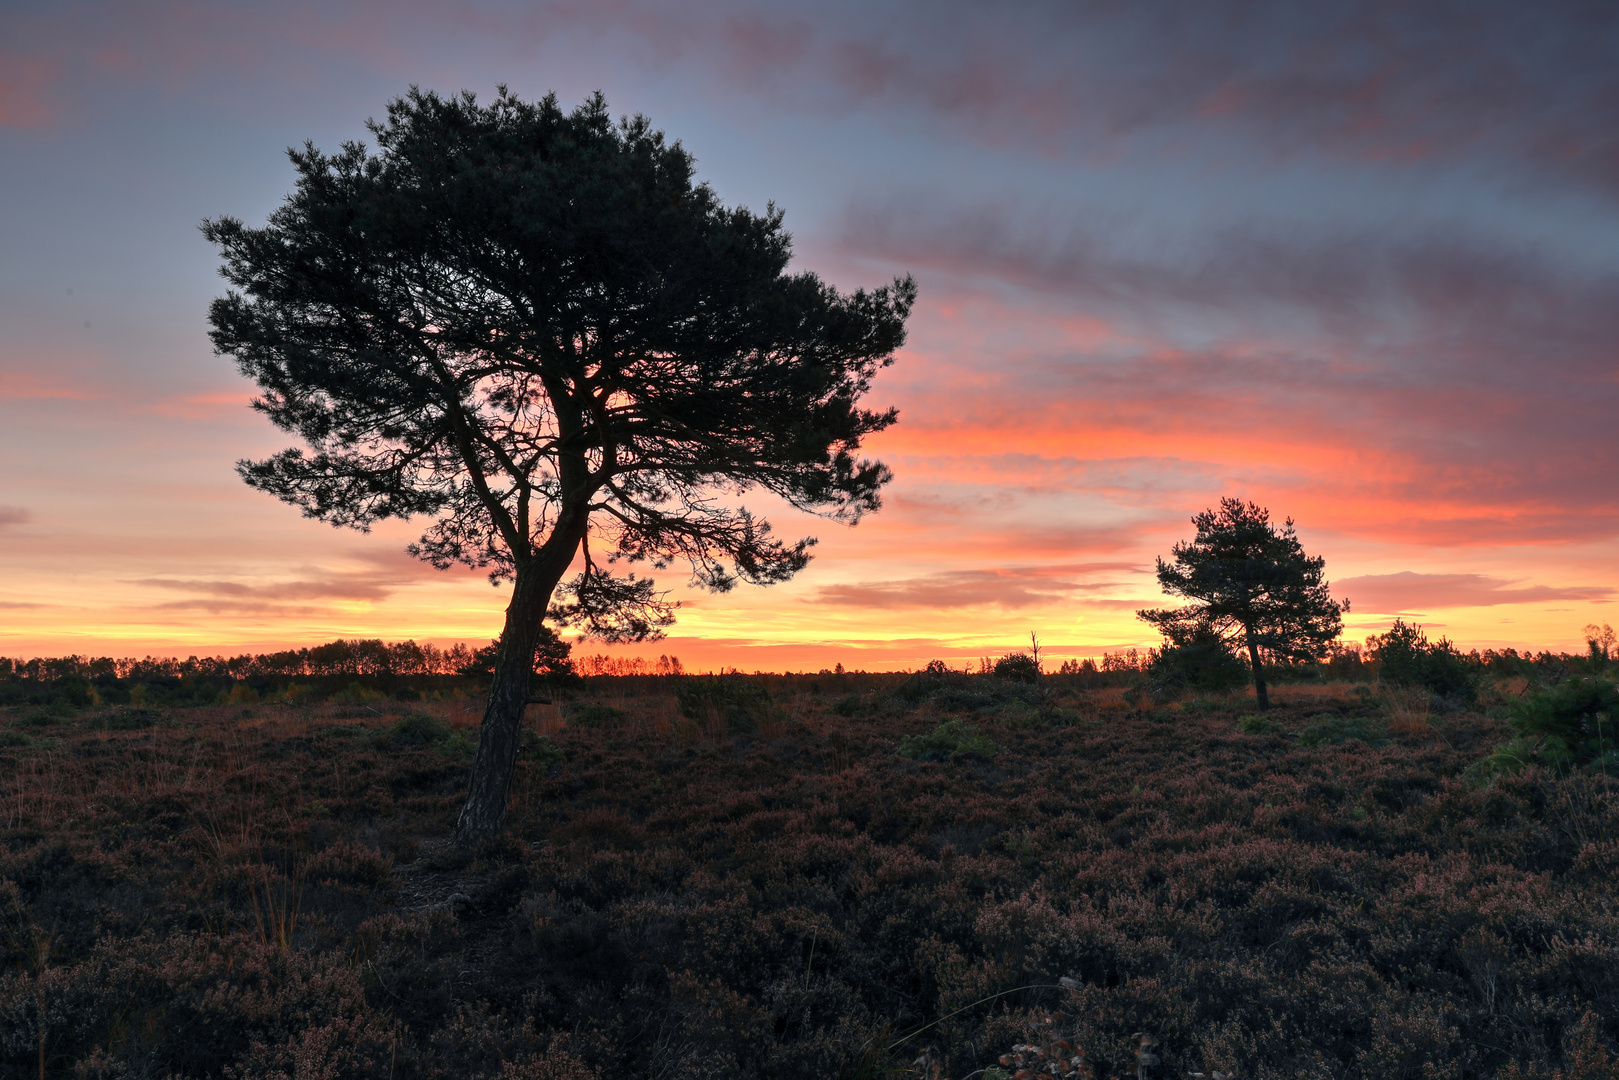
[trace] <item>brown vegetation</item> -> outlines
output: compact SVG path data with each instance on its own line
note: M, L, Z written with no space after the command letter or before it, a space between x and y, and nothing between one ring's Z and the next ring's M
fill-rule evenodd
M1502 721L1478 712L1431 713L1362 685L1281 686L1263 719L1242 696L1133 707L1115 689L1034 688L948 673L938 676L765 677L768 695L676 695L679 679L598 679L565 707L536 717L516 775L509 839L470 858L444 844L460 802L480 703L471 697L186 708L24 705L0 713L0 904L7 964L0 980L0 1076L102 1076L560 1077L873 1076L912 1068L955 1078L1067 1041L1097 1076L1135 1075L1149 1034L1152 1077L1219 1072L1241 1076L1604 1076L1619 1014L1619 934L1610 894L1619 859L1619 799L1606 777L1529 769L1482 786L1463 772L1509 733ZM896 754L906 738L974 728L983 739L938 762ZM1028 1034L1049 1013L1044 1044Z

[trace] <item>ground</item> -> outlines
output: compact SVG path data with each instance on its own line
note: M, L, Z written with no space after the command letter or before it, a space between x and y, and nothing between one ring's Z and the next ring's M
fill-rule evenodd
M480 714L475 697L179 708L29 706L0 711L0 913L5 919L6 974L0 978L0 1076L838 1077L914 1074L921 1054L958 1079L991 1066L1047 1014L1101 1075L1136 1075L1140 1033L1156 1039L1151 1077L1234 1071L1239 1077L1613 1075L1605 1047L1619 1036L1619 930L1610 893L1619 861L1619 798L1606 777L1535 772L1485 783L1467 770L1507 735L1496 687L1477 711L1430 714L1425 700L1359 684L1280 686L1266 718L1242 694L1159 705L1049 680L1042 688L979 677L845 676L756 679L742 692L650 677L594 680L562 707L535 708L504 842L468 855L448 845Z

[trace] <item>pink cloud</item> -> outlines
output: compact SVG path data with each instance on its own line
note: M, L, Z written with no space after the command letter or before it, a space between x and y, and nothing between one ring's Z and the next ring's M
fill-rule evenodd
M1614 374L1619 357L1619 276L1559 267L1544 253L1495 245L1465 235L1233 237L1200 260L1143 259L1091 239L1024 236L1000 217L959 225L952 212L918 203L891 214L852 218L846 243L869 259L934 267L922 284L946 292L945 305L972 313L971 326L919 324L915 381L892 380L903 422L880 443L916 474L941 483L952 470L985 482L1043 485L1148 502L1237 486L1297 509L1328 528L1419 543L1482 544L1599 539L1619 534L1619 499L1608 480L1619 467L1619 445L1608 435L1619 400ZM1223 338L1193 349L1173 341L1178 321L1186 312L1217 311L1230 325ZM1110 327L1111 335L1076 343L1066 329L1076 315ZM1023 298L1017 306L991 299L1009 286Z
M82 384L69 384L29 372L0 372L0 400L53 399L80 400L95 400L103 397L102 392Z
M1024 567L993 570L971 570L943 572L921 577L887 581L829 585L818 588L811 598L813 603L876 609L918 608L940 610L985 606L1013 609L1042 606L1071 599L1075 595L1100 593L1120 586L1119 582L1084 582L1073 580L1075 575L1103 569L1115 571L1134 569L1127 564L1103 563L1061 567Z
M126 584L185 595L179 600L143 603L142 610L152 612L193 612L287 618L331 613L330 604L341 602L360 602L382 605L403 588L424 577L420 574L385 571L316 571L297 578L251 584L231 580L161 577L132 580ZM363 561L408 563L407 559L386 560L380 557ZM412 564L401 568L412 571L423 564Z
M1364 575L1333 582L1333 593L1350 597L1355 612L1396 613L1439 608L1477 607L1561 601L1600 601L1612 597L1616 591L1613 587L1558 587L1538 585L1522 586L1515 582L1479 574L1431 574L1406 571L1392 574Z
M149 407L151 411L160 415L188 419L217 419L224 413L235 413L242 417L248 416L247 408L255 396L246 390L234 392L218 392L189 395L156 403Z
M0 54L0 127L35 128L46 126L55 116L48 98L60 73L60 65L51 59L13 54Z

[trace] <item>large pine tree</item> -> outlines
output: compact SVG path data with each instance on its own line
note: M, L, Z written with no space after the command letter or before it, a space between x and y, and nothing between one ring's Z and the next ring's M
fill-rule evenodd
M513 583L496 668L457 840L468 845L501 831L536 647L546 617L618 641L656 636L673 616L647 578L615 572L614 563L687 564L696 584L715 590L784 581L808 563L811 538L783 544L735 496L761 488L798 507L851 521L877 508L889 469L857 456L863 438L894 423L896 413L859 407L873 376L901 344L915 289L911 279L845 295L806 272L789 273L790 243L779 211L728 207L694 178L693 157L639 117L614 123L600 94L566 114L553 97L527 104L503 89L491 105L413 90L370 127L378 151L354 143L329 156L310 146L291 152L297 189L260 229L226 217L203 224L233 289L210 308L213 344L261 388L254 406L305 444L239 467L244 480L326 522L363 529L386 517L430 520L413 553L441 568L461 562Z

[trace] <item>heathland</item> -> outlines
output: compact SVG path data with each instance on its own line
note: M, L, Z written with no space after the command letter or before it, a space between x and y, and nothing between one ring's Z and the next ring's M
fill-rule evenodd
M25 670L0 683L0 908L6 964L0 982L0 1076L454 1078L1008 1076L1045 1064L1035 1046L1061 1053L1068 1074L1378 1077L1615 1076L1608 1049L1619 1035L1619 786L1606 775L1609 753L1559 758L1525 705L1601 679L1570 657L1477 672L1466 701L1379 681L1373 668L1283 682L1263 716L1244 693L1172 698L1135 671L1020 678L960 673L587 677L530 710L505 838L473 853L449 845L481 713L480 683L460 676L246 679L215 673L140 678Z

